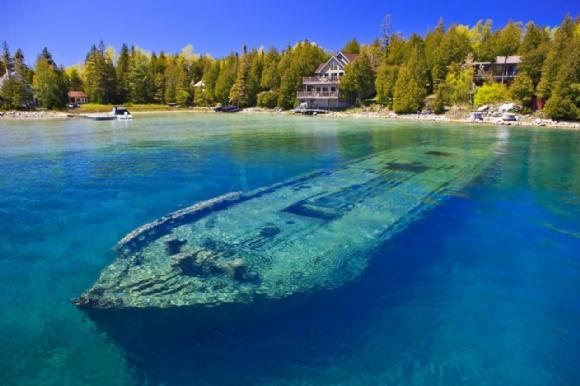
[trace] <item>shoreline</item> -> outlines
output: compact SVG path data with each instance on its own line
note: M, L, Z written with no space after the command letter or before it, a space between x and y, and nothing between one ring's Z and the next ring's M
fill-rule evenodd
M536 128L542 127L575 130L580 130L580 122L555 121L526 116L518 116L518 121L512 122L505 122L498 118L485 118L481 121L475 121L468 116L458 117L451 117L446 115L426 114L396 114L387 110L371 111L350 111L334 111L324 114L319 114L315 118L383 119L389 121L416 121L442 123L455 123L481 125L499 125ZM28 121L61 120L82 118L84 113L56 111L9 111L0 113L0 121ZM216 113L210 108L174 109L169 108L165 110L135 111L135 115L190 113L195 114ZM241 110L238 114L273 115L297 115L291 111L264 108L252 107Z

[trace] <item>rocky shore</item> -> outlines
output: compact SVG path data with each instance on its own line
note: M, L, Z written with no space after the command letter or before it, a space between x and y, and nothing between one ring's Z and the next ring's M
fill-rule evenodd
M503 121L501 116L493 116L493 114L484 115L482 120L474 120L470 112L455 113L438 115L434 114L399 114L383 109L353 109L344 111L337 111L319 115L316 117L341 118L368 118L410 121L423 121L447 123L459 123L537 127L548 127L568 129L580 129L580 122L554 121L550 119L543 119L530 115L524 115L516 114L516 121ZM63 112L49 111L12 111L4 112L0 111L0 121L5 120L23 121L28 120L47 120L74 118L80 115ZM293 111L286 111L275 109L253 107L244 109L239 113L246 114L292 115ZM135 114L160 113L181 113L185 112L200 113L214 113L210 108L195 108L187 110L139 112Z
M64 112L50 111L10 111L4 112L0 111L0 120L39 120L65 119L71 117L72 115Z

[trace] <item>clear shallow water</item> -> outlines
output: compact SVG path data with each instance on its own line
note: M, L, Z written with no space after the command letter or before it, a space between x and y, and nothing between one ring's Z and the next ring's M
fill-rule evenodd
M134 122L94 122L88 121L0 123L0 375L2 384L92 385L119 384L319 385L324 384L363 385L575 385L580 377L580 256L580 133L571 131L387 122L375 120L345 120L233 115L182 115L137 116ZM264 316L240 315L232 325L202 328L181 341L164 341L164 330L150 331L137 348L109 334L67 302L92 284L100 271L115 257L109 248L127 232L170 211L230 191L251 189L382 150L426 141L466 147L472 142L499 143L501 150L494 165L470 185L424 216L377 250L365 274L338 290L295 298L291 302L267 304Z

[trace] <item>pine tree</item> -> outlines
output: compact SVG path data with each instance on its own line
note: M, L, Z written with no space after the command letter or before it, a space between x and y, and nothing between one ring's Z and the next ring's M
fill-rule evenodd
M347 42L341 51L344 53L353 54L359 54L361 51L361 47L358 41L354 38Z
M395 87L393 108L396 113L414 113L421 110L424 105L424 99L427 94L427 83L428 79L423 46L422 44L415 44L406 63L400 68Z
M538 95L544 99L548 99L550 96L555 83L567 49L575 30L575 24L570 17L567 16L555 33L542 68L542 73L540 81L537 87Z
M576 120L580 119L580 34L576 33L570 42L566 45L566 49L562 54L562 62L558 70L558 73L552 89L552 93L544 108L545 112L553 119L560 120Z
M444 63L442 62L441 45L443 39L445 35L443 20L440 20L436 28L427 34L425 40L425 54L426 62L430 72L430 76L432 83L442 81L444 78L446 70Z
M33 83L34 94L40 106L52 109L65 107L66 99L66 95L67 87L63 70L58 68L53 60L46 47L38 57L35 66L35 71Z
M79 73L77 69L73 67L68 70L67 83L67 87L68 91L82 91L84 90L83 85L83 83Z
M277 50L272 47L267 53L264 58L264 64L262 74L260 81L260 85L261 89L266 90L277 90L280 86L280 74L278 70L278 63L280 59L280 56Z
M134 103L149 103L153 100L154 87L153 78L150 63L150 57L143 50L136 48L131 49L130 62L130 66L128 75L129 95L130 101Z
M532 100L534 92L534 86L532 78L525 72L519 72L510 87L510 91L513 98L524 106L530 107Z
M355 101L360 101L371 96L375 93L374 85L375 79L375 75L371 65L369 56L364 51L350 64L346 66L345 74L340 81L340 91L342 96L351 103Z
M538 85L541 77L543 64L547 54L549 46L549 37L548 32L544 29L539 27L532 22L529 22L526 26L525 34L519 50L521 56L521 61L518 67L518 72L523 72L527 74L532 81L534 88Z
M244 54L241 59L239 63L236 79L230 91L229 96L229 103L242 107L248 107L250 103L249 77L250 67L249 58L247 54Z
M376 76L375 87L377 94L377 100L391 108L393 103L394 89L400 67L404 62L407 54L407 47L403 39L397 35L391 35L389 44L386 48L385 55L378 67Z
M116 91L117 101L120 103L125 103L129 98L129 82L130 56L129 49L127 44L123 43L117 60L116 67Z
M462 66L456 63L451 66L449 71L445 79L445 86L439 91L447 93L446 103L455 104L466 104L470 102L473 83L474 72L472 66Z
M238 58L237 54L231 54L226 58L221 60L219 75L216 81L214 95L216 101L225 105L229 102L230 91L232 87L236 80L238 69L237 71L238 63Z

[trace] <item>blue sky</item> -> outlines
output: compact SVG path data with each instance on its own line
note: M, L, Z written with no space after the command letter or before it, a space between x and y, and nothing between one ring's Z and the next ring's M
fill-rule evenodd
M328 50L337 50L350 38L355 37L363 42L369 42L378 36L384 15L391 14L393 29L407 35L413 32L424 33L435 25L440 17L447 23L473 24L479 19L493 18L495 25L502 25L509 19L525 21L533 20L543 25L558 25L565 14L580 15L580 0L511 0L482 2L465 0L461 1L410 0L372 1L367 0L347 1L287 0L253 1L231 0L179 1L175 0L155 1L116 1L104 0L94 1L0 0L0 41L7 40L12 50L21 47L30 63L45 45L49 48L57 62L69 65L82 62L90 46L102 39L107 44L119 48L123 41L151 51L179 52L185 45L192 44L195 52L212 54L217 57L240 49L241 45L284 48L289 44L305 38L316 42Z

